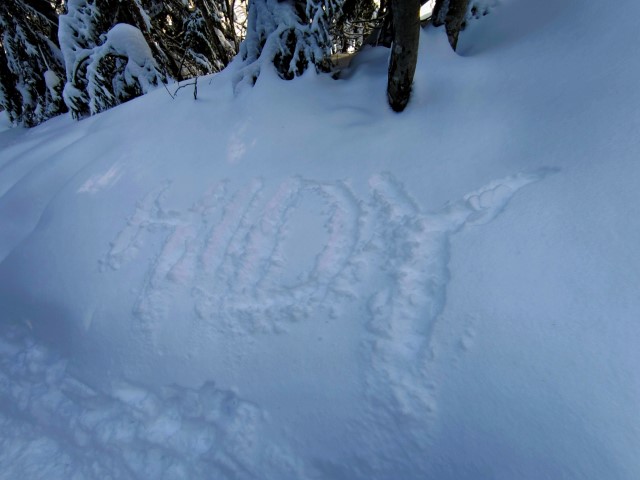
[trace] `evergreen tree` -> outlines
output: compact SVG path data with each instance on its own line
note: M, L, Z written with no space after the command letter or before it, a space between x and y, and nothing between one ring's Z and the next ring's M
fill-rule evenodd
M301 74L311 65L321 72L329 69L332 43L330 32L331 23L339 13L342 5L342 0L294 0L290 2L274 0L249 0L247 35L239 51L245 66L241 71L237 82L255 83L265 63L273 65L281 78L290 79Z
M44 1L14 0L1 0L0 5L0 106L8 112L11 122L16 125L33 126L67 110L61 96L64 76L63 59L56 42L57 22L57 14L50 2Z
M362 42L366 45L390 47L393 41L393 27L392 4L391 0L380 0L380 5L376 17L377 17L377 21L370 35Z
M16 87L17 83L15 76L9 67L8 60L3 45L0 45L0 108L8 113L9 121L15 125L19 124L22 117L22 99L20 94Z
M158 50L154 55L162 71L169 77L178 80L220 71L232 60L238 50L240 39L236 30L236 4L229 0L224 2L213 0L195 0L188 2L181 0L146 0L143 6L148 15L150 23L149 31L145 35Z
M236 83L255 83L264 65L272 65L281 78L290 79L303 73L311 64L318 70L327 70L329 66L329 56L335 41L330 35L330 26L339 24L344 4L342 0L295 0L291 2L281 2L277 0L250 0L247 36L241 47L241 55L244 65L240 70ZM396 111L403 111L409 100L417 59L420 24L419 20L420 0L392 0L381 6L384 18L379 27L381 36L392 36L387 92L390 106Z
M112 27L106 35L103 43L94 49L87 64L87 92L89 100L89 109L91 114L95 114L148 92L162 82L163 78L158 70L150 48L140 30L130 24L120 23Z
M232 1L224 3L214 0L67 0L67 13L60 18L59 38L65 60L67 81L64 91L65 100L75 119L94 114L147 92L165 78L182 79L220 71L229 63L237 51L239 41L235 29L235 10Z
M373 0L345 0L342 6L341 15L334 19L333 26L331 32L333 39L333 53L349 53L357 51L363 44L365 39L382 20L377 19L378 14L382 13L376 4Z
M75 118L82 118L88 115L98 113L147 92L161 82L162 76L158 69L151 50L141 30L135 24L147 30L151 27L147 16L138 1L129 2L116 0L67 0L67 13L60 17L59 39L65 61L67 81L64 90L64 99Z
M60 16L59 25L59 42L64 56L66 71L66 84L64 88L64 99L74 118L83 118L91 113L88 87L87 68L94 50L101 42L100 35L107 32L112 25L111 10L115 5L115 0L105 0L100 3L102 8L98 8L97 4L89 0L67 0L66 8L67 13Z

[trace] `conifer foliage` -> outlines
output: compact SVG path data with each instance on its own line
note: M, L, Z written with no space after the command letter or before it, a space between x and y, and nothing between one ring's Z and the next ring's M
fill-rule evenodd
M329 69L328 57L331 53L332 43L330 32L331 23L340 13L343 0L295 0L290 2L275 0L249 0L247 33L245 40L241 46L241 56L245 66L242 70L238 81L251 84L255 83L263 66L273 64L279 76L284 79L291 79L302 74L311 65L320 71Z
M56 40L57 32L57 15L51 3L46 1L2 0L0 4L0 109L6 110L12 123L31 127L67 110L62 98L62 90L64 83L64 72L63 59Z
M127 4L116 0L68 0L67 13L60 17L59 39L66 66L66 84L64 90L64 98L74 117L79 118L100 112L147 92L161 82L163 78L154 59L152 52L140 29L132 24L147 26L146 17L137 2Z
M377 4L372 0L344 0L342 7L342 13L333 23L331 31L333 38L333 53L352 53L361 48L366 38L374 29L378 29L384 21L384 1Z
M318 71L331 71L331 54L354 52L366 44L391 46L387 93L391 108L401 112L409 101L419 42L419 9L427 0L250 0L0 0L0 110L6 110L14 125L32 126L68 110L76 120L98 113L149 91L165 81L177 81L220 71L240 52L234 86L254 85L264 68L273 69L281 78L289 80L312 68ZM452 47L456 50L459 34L468 20L485 15L499 0L433 0L435 4L432 19L434 25L444 25Z
M74 117L78 119L100 112L147 92L166 80L179 80L222 70L237 53L242 34L237 12L245 0L0 0L0 110L7 110L12 124L32 126L69 109Z
M154 55L163 73L175 81L220 71L231 61L237 52L241 41L237 15L239 0L222 1L218 0L144 0L142 7L148 16L149 27L144 36L150 39L150 44L157 45L157 50Z

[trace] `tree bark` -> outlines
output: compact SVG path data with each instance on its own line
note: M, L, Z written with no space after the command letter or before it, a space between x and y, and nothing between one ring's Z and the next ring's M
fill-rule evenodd
M436 0L432 13L431 21L432 25L437 27L443 25L445 22L447 12L449 8L449 0Z
M393 20L394 38L391 48L391 54L389 66L387 92L389 104L394 111L399 112L404 110L409 100L416 66L419 42L420 28L419 14L420 6L420 0L391 0L391 12Z
M458 38L468 10L469 0L450 0L449 7L446 15L445 26L450 45L455 52L457 48Z
M469 4L469 0L436 0L432 16L432 24L437 27L444 24L450 44L455 52L457 48L458 38L468 10Z

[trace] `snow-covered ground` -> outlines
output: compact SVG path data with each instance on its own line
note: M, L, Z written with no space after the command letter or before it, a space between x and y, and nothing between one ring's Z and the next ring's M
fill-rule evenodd
M596 2L506 0L461 36L460 57L452 53L442 30L424 31L413 99L405 112L397 116L386 106L386 50L373 48L357 57L341 81L311 74L287 83L264 71L255 87L233 92L235 65L211 79L199 79L197 101L188 86L173 99L162 89L79 123L62 116L31 130L5 130L0 139L0 478L335 479L640 479L640 250L640 89L640 59L633 51L638 4L628 0L618 9L602 9Z

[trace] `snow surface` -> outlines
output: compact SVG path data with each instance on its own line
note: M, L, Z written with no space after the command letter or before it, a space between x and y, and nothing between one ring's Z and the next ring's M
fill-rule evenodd
M7 112L3 110L4 111L0 111L0 132L4 131L10 128L11 124Z
M153 59L153 55L142 34L139 29L129 24L120 23L113 26L106 36L105 45L109 44L109 48L127 57L129 62L133 62L136 66L143 66L148 62Z
M357 57L342 81L310 74L286 83L264 68L255 87L233 95L232 81L238 65L198 83L198 101L185 86L174 101L162 89L76 124L65 115L31 130L15 129L0 132L0 478L47 478L470 479L636 479L640 477L640 348L640 271L639 58L627 49L634 44L636 3L625 1L625 17L578 0L530 2L511 0L470 26L461 38L459 57L451 52L441 29L424 31L413 99L405 112L397 116L385 105L386 50L373 48Z

